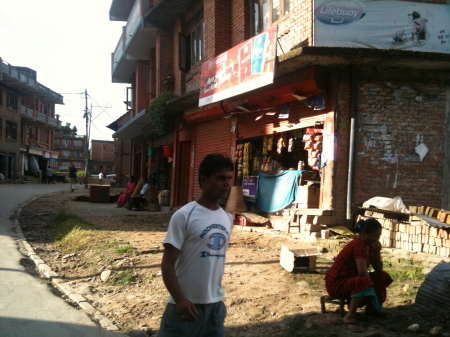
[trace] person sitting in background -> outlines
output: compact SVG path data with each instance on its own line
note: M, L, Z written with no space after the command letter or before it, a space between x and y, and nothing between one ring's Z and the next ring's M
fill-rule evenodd
M386 298L386 287L390 285L393 281L389 274L383 271L383 264L381 258L381 245L379 241L381 233L381 225L376 219L360 220L355 227L355 232L359 234L355 239L348 243L336 257L333 264L327 273L325 279L326 290L332 298L349 300L349 306L347 314L343 318L344 325L352 332L363 332L364 328L361 327L356 320L356 314L357 308L366 305L366 314L371 315L382 315L382 309L381 304L385 302ZM374 270L368 273L368 269L371 264Z
M147 180L147 181L142 187L138 195L134 197L130 197L130 199L131 203L127 203L127 204L126 208L130 210L133 208L137 211L139 211L143 210L143 208L145 201L147 197L150 179Z
M127 202L136 187L136 182L135 184L134 176L130 176L129 178L125 192L121 193L118 199L117 204L117 208L120 208L124 206Z

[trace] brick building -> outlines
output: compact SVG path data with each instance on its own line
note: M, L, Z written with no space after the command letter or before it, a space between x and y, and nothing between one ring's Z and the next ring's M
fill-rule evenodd
M55 149L59 154L59 158L56 160L50 161L50 165L54 169L65 172L68 172L70 167L74 164L77 171L85 171L86 157L86 137L77 135L73 132L65 133L62 128L57 130L55 137Z
M241 185L244 176L254 175L275 160L288 169L296 170L298 161L304 161L311 181L320 182L319 207L334 210L339 224L353 223L355 207L374 196L392 197L400 196L407 205L424 205L447 209L450 202L449 112L450 37L449 2L445 0L415 1L353 1L355 8L341 10L336 2L323 0L313 1L206 0L202 1L186 0L135 1L132 8L129 2L113 0L109 18L128 22L112 56L112 82L129 83L130 120L116 131L112 137L131 140L131 169L135 175L147 176L151 167L157 167L171 177L171 206L181 206L199 196L198 165L206 153L219 152L230 156L239 163L233 183ZM157 99L165 91L173 92L177 97L167 99L163 111L168 132L162 136L150 121L146 107L161 104ZM252 145L251 162L240 154L246 143ZM371 22L374 13L383 13L385 23ZM267 85L263 75L273 73L273 81ZM164 156L164 146L170 146L173 156ZM248 79L256 79L245 88L238 86ZM259 48L264 56L245 53ZM246 73L246 65L252 68L251 76ZM257 46L261 39L272 42ZM259 61L265 64L253 72ZM255 85L259 78L264 86ZM433 17L433 25L425 25ZM233 76L240 76L235 84Z
M29 175L38 175L40 170L48 166L48 160L58 159L58 155L54 150L55 131L60 123L55 112L55 104L63 104L63 97L57 93L37 82L36 71L29 68L14 66L6 62L0 58L0 173L7 178L12 178L14 174Z
M115 173L115 146L114 141L98 140L91 140L90 153L90 157L88 165L88 170L91 174L95 175L101 172L106 176L106 175Z

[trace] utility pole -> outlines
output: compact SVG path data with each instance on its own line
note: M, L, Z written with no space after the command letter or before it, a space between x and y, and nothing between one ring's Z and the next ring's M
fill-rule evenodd
M85 154L85 189L88 189L88 178L87 174L89 161L89 136L88 132L89 128L89 116L88 103L88 99L87 88L85 91L85 112L84 117L86 120L86 125Z

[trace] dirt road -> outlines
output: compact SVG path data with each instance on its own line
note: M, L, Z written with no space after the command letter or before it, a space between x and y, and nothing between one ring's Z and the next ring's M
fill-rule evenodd
M160 265L163 249L161 243L170 217L169 213L151 212L131 212L124 208L115 208L115 204L103 204L75 201L75 197L85 195L85 191L79 190L74 193L65 192L35 200L22 209L20 222L25 235L42 259L92 303L94 307L112 320L124 331L135 329L149 331L149 335L157 331L168 294L164 286L160 271ZM330 311L322 315L320 309L320 297L326 294L324 286L324 274L308 273L292 274L283 269L279 263L281 245L290 239L284 235L270 235L234 229L227 259L224 280L228 313L225 323L228 337L269 336L347 336L352 333L347 330L333 305L328 306ZM389 317L375 319L364 315L362 310L359 318L366 331L358 336L396 336L427 335L431 328L439 326L450 331L450 316L440 315L430 316L412 310L411 303L420 284L412 279L397 279L388 290L388 300L384 307ZM60 244L52 239L53 217L60 211L70 212L95 225L98 236L90 237L87 247L65 252ZM324 266L330 264L332 256L325 254L318 261ZM420 323L420 330L413 334L406 329L413 323ZM111 271L111 275L105 283L100 276L103 271Z

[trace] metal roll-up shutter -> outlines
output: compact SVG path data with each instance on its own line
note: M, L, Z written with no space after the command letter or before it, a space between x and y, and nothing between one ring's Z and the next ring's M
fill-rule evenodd
M201 194L201 190L198 181L198 171L200 163L207 154L214 153L219 153L225 156L231 156L232 139L234 135L231 131L231 119L227 119L225 120L221 119L219 120L211 121L204 123L198 124L195 132L194 161L194 167L193 196L193 200L197 199Z

